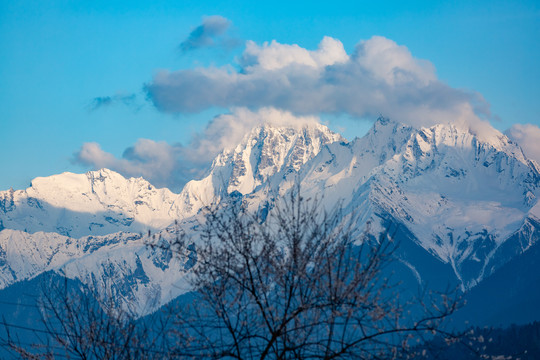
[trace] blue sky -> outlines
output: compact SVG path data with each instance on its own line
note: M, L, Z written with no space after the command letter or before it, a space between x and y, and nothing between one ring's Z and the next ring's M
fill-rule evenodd
M232 1L227 3L206 1L1 1L0 10L0 123L1 127L0 158L2 166L0 189L25 188L32 178L69 171L82 172L103 163L115 166L126 175L156 173L156 167L148 166L140 172L136 166L166 154L178 164L158 175L174 177L176 185L189 178L190 170L203 166L196 158L205 142L208 124L216 115L229 113L232 106L249 106L256 113L254 107L266 105L320 117L349 138L362 134L369 126L376 108L313 109L270 100L254 103L244 99L205 100L196 111L186 110L185 104L175 104L176 98L164 101L162 77L174 85L175 94L197 96L192 83L177 82L188 74L198 81L205 73L196 69L227 68L228 73L241 74L252 65L242 61L248 39L253 41L255 52L265 48L263 43L274 40L279 44L297 44L299 48L315 51L325 35L338 40L350 57L358 51L357 44L379 35L380 43L406 47L414 59L424 59L432 64L438 85L458 97L475 92L482 95L491 112L480 114L499 130L518 129L519 138L537 134L540 121L540 3L536 1L418 1L408 2L394 1L270 2ZM195 29L205 23L213 32L188 49L182 47ZM81 150L99 150L102 161L81 156ZM142 148L153 154L140 160ZM523 138L524 143L536 144L535 138ZM236 119L228 118L219 126L226 126ZM190 146L198 151L185 153ZM515 126L532 123L532 127ZM97 144L93 149L84 144Z

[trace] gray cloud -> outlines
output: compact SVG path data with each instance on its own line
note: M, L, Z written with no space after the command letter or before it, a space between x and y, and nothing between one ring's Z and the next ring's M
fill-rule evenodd
M237 70L231 65L220 68L213 67L159 72L145 88L149 98L158 109L165 112L177 112L181 113L198 112L211 107L224 107L239 106L253 108L270 106L291 111L298 114L345 113L359 117L383 115L414 125L430 125L434 123L451 122L479 128L490 126L479 118L490 116L489 105L480 94L452 88L437 79L434 67L429 61L414 58L407 48L383 37L375 36L368 40L360 42L352 54L346 53L340 41L325 36L316 50L311 51L295 45L280 44L274 41L260 46L248 40L244 53L237 63L241 69Z
M518 143L522 148L526 156L540 164L540 129L538 126L530 124L515 124L504 133L512 140Z
M95 110L117 104L122 104L127 106L131 106L135 105L137 97L136 94L117 94L112 96L107 96L95 97L91 102L88 107L90 111L95 111Z
M187 181L202 177L217 154L224 149L236 146L248 132L256 126L266 123L291 126L319 122L317 117L297 117L289 113L270 108L263 108L255 112L242 108L238 108L227 114L220 115L211 120L203 132L195 135L186 147L179 144L171 144L145 139L140 139L132 146L127 148L119 158L103 150L97 142L85 143L74 156L73 162L93 169L108 168L118 172L127 177L136 177L141 176L156 186L161 187L167 187L175 191L179 191Z
M158 142L147 139L139 139L136 144L126 149L121 158L117 158L113 155L103 150L99 144L93 142L84 144L74 157L73 162L94 169L107 168L118 172L127 177L137 177L141 176L149 181L157 187L163 187L178 188L175 184L182 184L186 181L185 177L187 173L178 167L178 160L181 156L182 148L180 145L170 145L164 142Z
M231 21L219 15L213 15L215 16L204 17L201 25L197 26L190 34L187 39L182 42L179 46L180 50L185 53L199 48L214 46L218 44L229 46L227 45L230 43L235 41L232 39L223 39L220 43L215 40L226 33L231 24Z
M221 115L217 116L210 122L202 133L194 135L188 147L186 147L183 155L185 159L192 163L199 161L203 163L210 163L218 153L224 149L228 149L237 146L245 135L255 127L264 124L271 124L275 126L300 126L311 123L319 123L319 118L312 116L295 116L289 112L278 110L274 108L262 108L254 112L245 108L234 108L231 113Z

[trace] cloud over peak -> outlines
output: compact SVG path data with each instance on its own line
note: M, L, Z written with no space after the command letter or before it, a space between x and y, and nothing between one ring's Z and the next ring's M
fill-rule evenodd
M531 124L515 124L504 133L510 138L510 139L518 143L522 148L526 156L540 164L540 129L538 126Z
M75 163L95 169L107 168L118 172L127 177L137 177L141 176L150 181L158 187L175 185L170 182L181 181L182 174L176 173L177 161L182 147L178 145L170 145L165 142L158 142L147 139L140 139L132 146L127 148L124 152L121 158L117 158L112 154L104 151L98 143L93 142L85 143L75 155L73 160Z
M318 123L319 119L314 116L295 116L291 113L271 108L262 108L255 112L249 110L245 108L235 108L230 113L217 116L211 120L202 133L194 135L189 144L185 146L178 144L169 144L162 141L158 142L148 139L139 139L134 145L127 148L119 158L103 150L99 144L94 142L85 143L74 155L73 162L95 170L105 168L113 170L127 177L143 177L158 187L167 187L173 190L179 191L187 181L201 177L209 167L212 161L220 151L232 148L238 145L246 134L255 127L265 124L276 126L298 127Z
M325 36L316 50L308 50L297 45L281 44L275 41L261 45L248 41L245 49L237 64L241 68L237 71L233 66L201 68L159 72L145 88L149 97L156 107L162 111L183 113L196 112L213 107L246 107L250 108L273 107L299 114L344 113L357 117L374 117L380 114L411 125L424 126L439 123L454 122L459 124L482 123L479 116L489 116L489 106L479 94L452 88L437 79L434 67L429 61L415 58L406 47L384 37L375 36L358 44L352 54L347 54L340 40Z
M243 52L234 64L158 72L145 87L148 98L158 110L170 113L192 113L215 107L227 108L231 113L218 116L211 120L203 132L195 135L187 146L142 139L125 151L120 159L102 150L97 143L85 143L75 157L75 162L94 168L108 167L127 176L144 176L156 185L178 189L188 180L200 177L220 151L238 144L244 135L255 126L265 123L277 125L300 125L317 122L320 114L345 114L359 118L384 116L417 127L446 123L450 123L484 138L501 136L484 118L490 116L489 105L480 94L450 87L437 78L435 68L429 61L414 57L408 48L382 36L376 36L359 42L351 53L347 53L342 42L329 36L323 38L316 49L306 49L296 44L282 44L274 40L263 44L247 41ZM183 52L213 45L222 40L231 22L220 16L206 17L181 45ZM113 99L103 99L105 105Z

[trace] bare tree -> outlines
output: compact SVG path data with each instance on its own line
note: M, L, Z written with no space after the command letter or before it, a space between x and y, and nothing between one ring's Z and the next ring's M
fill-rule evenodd
M32 328L4 323L7 336L2 345L4 349L8 350L18 358L27 359L160 359L168 357L165 329L167 329L167 317L153 316L143 319L137 319L128 311L118 306L111 297L105 298L97 293L96 287L81 286L83 284L71 283L65 278L53 277L43 280L41 295L36 304L41 316L41 323ZM24 335L33 334L31 344L21 340L20 334L14 334L14 330L25 330Z
M153 246L191 259L193 263L187 275L193 289L186 299L155 314L152 322L137 320L114 304L96 300L101 298L95 291L69 292L65 286L46 291L41 304L45 337L38 347L25 347L10 338L6 344L24 358L133 359L171 358L224 359L375 359L404 358L410 355L411 341L437 333L451 336L440 329L441 321L456 309L457 302L446 295L436 299L422 297L415 302L401 300L399 283L392 282L388 268L395 263L393 234L387 231L376 237L357 231L357 218L349 214L345 216L339 207L327 214L315 199L304 199L297 188L289 197L280 200L268 214L250 211L240 200L227 202L205 209L197 229L188 236L179 228L176 244L149 235Z
M298 190L275 207L265 219L249 211L239 202L207 209L200 230L197 251L197 264L192 270L190 281L196 291L189 303L176 310L175 330L180 346L175 354L182 357L248 359L344 359L395 358L404 356L409 348L408 340L439 331L440 321L454 311L457 303L444 296L436 301L412 303L399 301L399 286L385 276L385 268L395 260L393 256L396 245L388 231L377 238L359 234L353 216L344 217L339 208L329 214L323 211L317 200L303 199ZM411 308L423 310L418 316L411 315ZM181 238L178 245L181 249L185 240Z

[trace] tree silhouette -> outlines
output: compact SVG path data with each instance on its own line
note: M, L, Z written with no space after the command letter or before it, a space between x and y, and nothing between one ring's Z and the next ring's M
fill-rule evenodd
M207 208L199 230L197 261L190 278L191 284L196 291L192 302L177 310L175 326L178 343L184 345L178 355L192 358L279 359L341 359L394 358L406 354L409 349L409 340L439 331L440 322L456 309L457 303L445 295L429 303L422 301L415 304L398 300L399 285L391 282L385 269L396 260L394 256L395 244L390 233L386 232L375 238L356 231L356 219L353 215L345 216L339 207L327 214L315 199L303 199L297 187L285 200L280 202L266 215L249 211L241 201L233 201L218 207ZM180 238L177 245L181 248L186 244L186 238ZM412 307L417 316L411 315Z
M149 235L150 245L190 259L190 270L185 274L193 290L185 301L163 308L150 319L137 319L111 302L104 302L91 288L82 292L70 292L61 287L50 289L44 293L41 305L43 317L45 340L31 348L9 338L5 345L23 358L137 359L173 358L218 359L375 359L404 358L418 351L417 342L434 333L453 338L440 328L441 321L456 309L457 302L445 294L435 298L400 299L400 284L393 281L388 270L396 261L393 234L387 231L376 237L357 230L358 219L352 214L344 214L339 206L327 213L316 199L304 199L297 186L285 198L279 198L269 211L251 211L239 196L204 209L194 230L188 233L179 228L178 237L171 243Z

